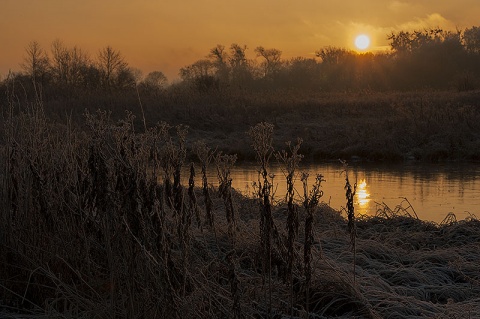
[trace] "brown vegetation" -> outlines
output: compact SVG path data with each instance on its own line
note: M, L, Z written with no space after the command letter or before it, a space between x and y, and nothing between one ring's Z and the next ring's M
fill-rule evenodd
M203 192L194 187L192 170L188 192L181 184L177 165L186 159L186 128L182 126L174 129L163 122L145 132L136 132L131 114L119 121L112 120L106 112L86 114L87 129L79 131L69 123L61 124L46 117L41 104L33 104L15 114L6 114L3 121L4 145L1 150L2 168L1 172L0 271L1 310L13 313L61 318L226 318L270 318L290 315L297 318L352 317L378 318L405 317L474 318L480 316L480 283L478 243L480 239L480 222L474 218L458 222L450 218L441 225L428 223L384 209L377 217L356 220L355 256L351 249L351 234L347 219L321 202L321 176L313 190L302 195L294 194L294 204L280 200L278 206L269 190L268 159L272 151L272 126L263 122L251 128L250 134L261 159L259 165L261 186L257 198L246 198L229 188L228 169L235 159L218 154L216 163L223 186L218 191L204 184ZM203 166L210 162L212 154L208 147L199 143L197 150ZM200 224L191 223L194 216L200 216ZM295 161L295 149L286 158ZM301 226L296 236L296 218ZM206 200L194 200L204 195Z

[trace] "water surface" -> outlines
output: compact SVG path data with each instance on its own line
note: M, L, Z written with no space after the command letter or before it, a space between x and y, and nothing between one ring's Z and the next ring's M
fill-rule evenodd
M470 213L480 217L480 165L470 164L419 164L413 163L392 165L370 164L352 165L348 167L348 174L351 184L357 183L357 188L355 196L355 208L356 214L374 215L382 206L386 205L393 210L399 205L405 209L411 214L417 214L420 219L438 222L442 221L448 213L453 212L458 220L465 219ZM346 206L345 191L345 171L343 165L339 164L301 165L295 184L298 200L303 192L303 188L300 179L300 172L309 172L310 185L314 181L316 174L322 174L325 180L322 184L323 196L320 201L328 203L334 208L339 210ZM251 195L253 191L252 183L258 180L257 166L249 164L238 166L232 169L233 187L247 195ZM279 165L270 166L270 172L274 174L275 196L279 201L285 196L286 188L286 179L283 171ZM216 181L215 171L211 171L209 176L211 182Z

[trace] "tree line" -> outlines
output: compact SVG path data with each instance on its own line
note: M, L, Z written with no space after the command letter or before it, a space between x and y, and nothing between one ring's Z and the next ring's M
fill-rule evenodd
M50 52L44 50L37 41L32 41L27 45L21 65L22 72L11 73L3 80L3 84L8 81L14 81L22 83L24 87L45 92L59 92L70 93L90 91L119 91L130 90L140 86L146 90L154 88L158 89L166 87L167 77L161 71L153 71L143 77L140 70L130 67L121 52L108 45L100 50L96 56L92 58L87 52L76 46L68 47L59 39L52 42Z
M476 89L480 82L480 27L473 26L464 30L446 31L438 28L418 31L401 31L388 34L390 51L375 53L360 53L340 47L325 47L317 51L314 58L299 57L283 59L281 50L259 46L253 49L254 59L247 57L248 46L234 43L227 47L219 45L209 50L205 57L179 69L180 81L169 85L166 76L160 71L154 71L142 76L140 71L130 66L120 52L109 46L101 49L94 58L77 46L68 47L60 40L53 41L49 53L33 40L26 46L21 72L8 75L0 84L4 87L7 81L20 81L25 88L58 94L69 94L88 91L114 91L140 90L144 93L157 93L170 88L187 88L202 92L210 92L214 90L243 89L259 90L289 89L327 91L346 91L367 90L378 91L424 89L448 89L469 90Z

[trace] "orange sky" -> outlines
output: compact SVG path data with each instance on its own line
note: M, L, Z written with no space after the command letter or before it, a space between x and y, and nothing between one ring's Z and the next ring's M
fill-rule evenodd
M335 46L353 48L353 37L360 33L370 34L372 41L372 49L381 48L387 45L386 35L393 31L419 29L438 26L447 30L462 29L480 24L480 6L477 0L408 0L401 1L379 0L338 0L334 1L308 0L245 0L241 1L219 0L0 0L0 77L6 76L8 70L19 71L25 48L30 41L36 40L49 52L52 41L59 38L69 47L76 45L95 57L100 49L108 45L121 52L130 66L140 69L145 73L155 70L163 71L170 80L176 78L179 68L203 58L208 54L209 49L221 43L227 47L232 43L247 44L249 57L254 58L253 49L260 45L266 48L276 48L282 51L284 58L298 56L313 57L315 51L325 46Z

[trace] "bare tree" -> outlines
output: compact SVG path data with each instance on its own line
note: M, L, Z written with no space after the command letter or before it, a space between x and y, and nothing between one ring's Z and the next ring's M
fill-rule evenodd
M252 78L252 76L248 61L246 55L247 45L241 46L235 43L230 46L230 52L229 61L231 69L231 81L235 84L240 86L246 84L246 82Z
M246 55L245 53L247 49L247 45L241 46L235 43L233 43L230 47L230 52L231 52L229 60L232 69L236 69L245 67L247 63Z
M52 72L54 77L57 82L66 85L78 86L83 80L83 71L87 68L90 63L88 56L85 52L75 46L71 49L69 49L58 39L52 43Z
M322 60L322 64L338 65L343 63L347 60L353 58L356 54L352 51L348 50L344 48L334 47L329 46L317 51L316 52L316 56L321 58Z
M79 48L75 46L70 50L71 59L72 61L71 66L71 70L70 75L72 79L72 82L77 83L83 80L82 70L88 67L91 63L90 59L87 53Z
M212 61L205 59L199 60L194 63L190 65L180 69L180 75L183 81L193 84L198 90L203 91L207 91L213 88L218 88L218 80L215 76L216 70L214 63Z
M199 60L192 64L183 68L182 67L180 71L180 75L183 80L191 80L202 77L213 76L215 73L215 67L213 63L209 60Z
M114 85L117 76L123 71L127 69L128 65L124 60L120 52L115 50L111 47L107 46L99 52L98 59L98 64L101 75L102 81L105 86L110 87Z
M67 83L70 61L70 57L69 53L67 49L62 42L58 39L53 41L51 48L52 54L52 67L53 75L56 81L62 83Z
M217 45L216 47L211 49L209 54L208 57L213 60L213 62L217 70L216 71L216 76L222 81L227 82L229 77L230 69L228 65L229 56L227 52L225 51L225 47L222 45Z
M270 77L279 71L281 64L281 56L282 52L277 49L266 49L262 46L258 46L255 50L257 57L262 57L266 60L262 63L263 73L263 77Z
M50 66L50 62L47 53L43 50L38 42L33 41L28 44L25 50L26 50L26 54L24 58L24 62L20 65L26 73L26 74L30 76L34 82L43 82L44 78L48 74Z

